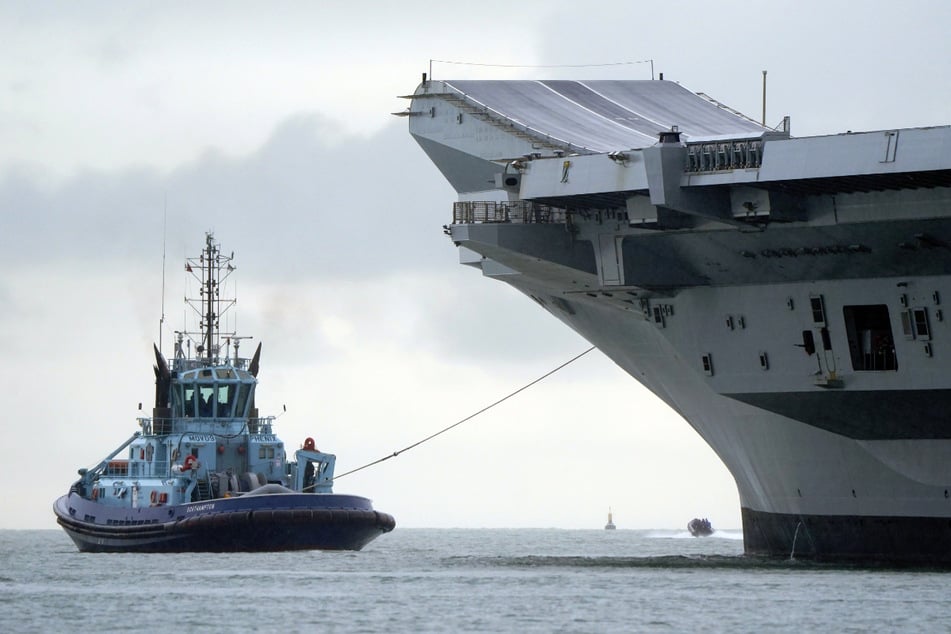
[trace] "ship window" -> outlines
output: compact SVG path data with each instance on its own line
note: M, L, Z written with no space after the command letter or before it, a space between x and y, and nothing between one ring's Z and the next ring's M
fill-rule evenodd
M926 308L921 307L919 308L910 308L901 312L902 328L905 339L911 340L916 339L925 341L930 340L930 327Z
M928 322L927 312L927 308L914 308L912 311L912 320L914 327L915 336L917 339L926 340L930 339L930 330Z
M813 323L821 325L825 325L824 303L821 295L810 297L810 304L812 313Z
M812 330L805 330L801 332L803 341L802 346L805 352L810 356L814 354L816 350L814 336Z
M199 417L209 417L213 416L214 410L214 390L213 386L207 386L203 385L198 388L199 395L198 404L198 413Z
M275 451L273 446L269 446L268 448L267 446L267 458L272 460L275 456Z
M709 376L713 376L713 371L712 356L709 354L703 354L702 357L702 365L704 373Z
M174 386L171 391L172 409L175 414L172 415L181 416L182 407L181 406L182 399L181 394L181 390L179 386Z
M247 415L247 403L250 392L251 392L252 384L240 384L237 399L237 405L234 416L242 418Z
M846 329L853 369L857 371L893 371L898 369L894 343L887 306L882 305L860 305L843 307Z
M194 417L196 409L196 391L194 385L187 385L183 387L184 399L183 397L184 410L183 414L187 417Z
M914 339L914 334L912 324L911 313L907 310L903 310L901 313L902 329L904 338L910 340Z
M230 417L234 415L232 411L234 404L234 396L237 388L237 384L231 383L217 386L217 417Z
M266 449L263 445L259 447L259 459L263 460L266 459Z

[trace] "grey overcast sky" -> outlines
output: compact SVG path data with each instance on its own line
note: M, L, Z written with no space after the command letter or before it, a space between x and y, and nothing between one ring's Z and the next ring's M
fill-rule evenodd
M163 240L167 243L164 344L185 323L183 258L197 253L208 229L236 256L238 304L232 316L239 331L264 342L259 407L280 416L276 429L291 448L313 435L321 449L337 453L340 473L398 450L496 400L587 348L587 343L516 292L457 263L457 251L441 233L455 195L395 117L434 59L485 65L431 64L435 78L650 78L649 64L595 65L653 59L655 71L757 118L761 110L761 70L768 70L768 123L790 114L794 135L951 124L950 2L925 0L849 2L536 1L428 2L7 2L0 4L0 371L5 421L0 427L6 507L0 528L53 528L52 503L75 480L77 468L96 463L136 430L137 403L148 409L153 392L151 343L158 340L162 301ZM678 528L698 514L725 528L741 525L732 477L685 422L599 354L594 352L533 389L424 446L337 482L336 490L366 495L404 526L600 528L610 505L621 528ZM584 68L527 68L587 64Z

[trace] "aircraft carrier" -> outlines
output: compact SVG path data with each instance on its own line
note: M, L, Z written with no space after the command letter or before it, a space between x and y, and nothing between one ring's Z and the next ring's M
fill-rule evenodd
M788 120L770 129L709 97L670 81L434 81L424 75L405 112L411 134L458 193L446 231L460 248L461 261L515 287L588 340L687 420L730 469L739 490L746 553L834 560L951 564L951 324L943 320L944 301L951 301L951 127L895 129L794 138Z

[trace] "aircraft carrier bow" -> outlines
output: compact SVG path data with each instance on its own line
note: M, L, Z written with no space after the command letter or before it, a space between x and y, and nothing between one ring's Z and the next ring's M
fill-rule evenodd
M726 464L739 488L746 553L823 559L951 564L951 323L943 321L944 302L951 299L951 127L898 129L793 138L787 118L778 130L767 128L707 96L666 81L436 81L423 78L406 111L410 132L458 193L446 231L460 248L462 262L517 288L592 343L686 419Z

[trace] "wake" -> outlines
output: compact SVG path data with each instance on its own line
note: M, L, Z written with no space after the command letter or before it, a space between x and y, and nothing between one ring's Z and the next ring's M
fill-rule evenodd
M686 530L656 530L648 532L645 537L649 539L721 539L737 541L741 541L744 537L741 529L715 529L712 535L705 537L695 537Z

